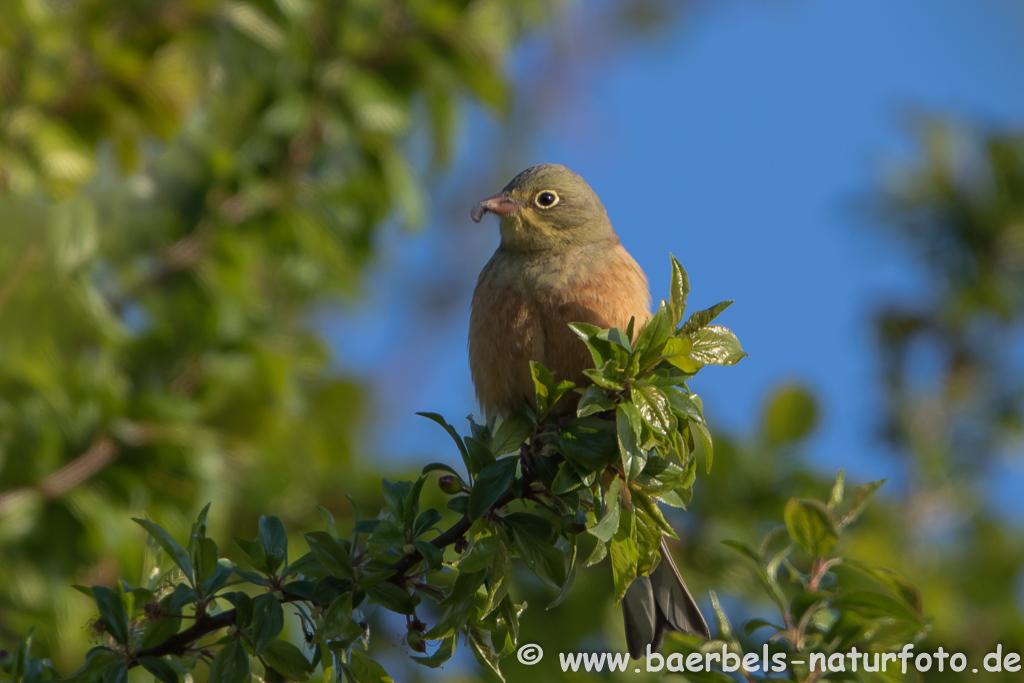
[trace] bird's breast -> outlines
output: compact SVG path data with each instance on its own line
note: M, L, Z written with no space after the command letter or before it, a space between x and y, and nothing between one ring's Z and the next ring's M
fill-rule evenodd
M567 327L569 322L582 322L600 326L626 328L631 317L636 317L638 326L647 321L650 303L646 277L633 259L617 242L613 244L570 249L554 254L517 254L498 250L481 273L473 299L470 324L469 350L471 371L481 405L488 416L508 414L534 396L528 361L542 362L557 376L582 385L588 381L582 371L593 364L584 343Z

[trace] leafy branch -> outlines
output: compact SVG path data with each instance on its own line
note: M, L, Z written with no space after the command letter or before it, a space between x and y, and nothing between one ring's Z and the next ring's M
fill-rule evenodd
M450 433L462 461L462 472L445 463L429 463L415 481L382 481L385 508L367 519L354 503L353 526L342 531L324 508L325 529L304 534L308 552L291 562L286 529L278 517L260 517L256 539L233 539L245 557L245 567L222 558L217 542L207 536L208 504L193 525L185 545L150 520L136 519L172 567L145 586L77 587L97 603L95 630L103 643L86 654L85 664L66 681L124 680L128 670L140 666L164 683L177 683L201 661L209 666L211 679L229 683L248 681L255 660L270 679L307 680L319 666L327 679L379 683L389 680L383 667L366 655L369 633L362 610L371 603L406 617L407 641L418 664L438 668L454 654L459 641L466 642L481 666L501 678L500 661L516 650L523 603L515 604L509 593L515 557L556 593L551 608L567 596L579 569L580 536L590 536L594 545L584 567L610 559L615 599L619 601L632 581L654 569L663 535L675 536L658 503L685 508L692 494L698 449L710 470L714 452L701 401L685 384L706 364L732 365L746 355L730 330L711 323L730 301L684 317L689 287L684 269L672 258L672 295L640 332L571 325L593 356L592 385L578 389L534 362L535 403L531 409L489 426L470 421L470 435L464 436L437 414L423 413ZM869 633L863 618L847 633L847 621L879 606L854 593L828 594L837 566L864 567L832 555L840 531L859 514L874 488L859 492L851 509L839 516L843 479L839 479L830 504L793 500L785 514L790 543L781 551L770 550L781 534L771 534L759 551L731 543L754 562L760 579L782 612L784 624L772 638L796 654L840 647ZM29 638L17 652L0 661L1 669L18 681L54 680L58 675L29 654ZM456 520L442 530L443 512L421 506L422 489L434 475ZM300 620L307 651L284 638L284 604L293 607ZM554 408L572 392L579 394L575 417L558 417ZM739 648L728 621L715 600L721 638ZM790 600L778 580L781 568L803 589ZM812 559L802 574L793 555L798 549ZM419 613L424 599L434 606L425 622Z

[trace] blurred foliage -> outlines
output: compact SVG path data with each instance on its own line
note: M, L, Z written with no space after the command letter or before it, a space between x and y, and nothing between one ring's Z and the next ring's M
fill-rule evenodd
M129 516L143 514L183 540L203 502L216 500L209 536L252 538L259 514L274 513L288 529L312 528L320 503L350 529L348 490L366 510L385 505L373 475L354 466L369 455L353 443L366 417L364 388L335 372L312 317L323 305L354 299L379 226L389 219L413 226L427 214L425 181L450 158L463 101L505 112L513 94L501 64L526 30L550 19L557 2L497 0L79 0L14 0L0 4L0 459L0 646L13 648L34 625L33 655L49 656L60 671L74 670L97 635L83 624L118 602L101 588L79 596L69 585L159 587L154 552ZM1021 315L1024 299L1024 139L1018 133L922 123L918 158L885 180L878 209L888 236L906 247L926 276L925 296L883 305L874 320L882 362L879 404L901 475L842 537L844 555L898 570L919 585L931 631L917 651L961 650L977 661L996 644L1024 653L1020 592L1024 551L1018 524L992 503L992 488L1019 459L1024 408ZM715 435L716 458L729 464L703 477L686 515L664 511L686 554L680 565L698 597L713 588L734 620L767 616L776 606L744 556L719 543L728 538L758 549L791 498L816 499L832 482L813 467L808 442L823 409L808 388L786 383L766 397L761 422L744 435ZM603 596L614 580L608 562L582 573L558 610L527 609L520 628L549 651L622 650L620 617ZM600 5L613 29L643 39L670 24L684 3L639 0ZM791 616L814 560L801 550L791 566L779 568ZM548 604L552 588L517 573L515 603ZM756 652L767 630L737 636L733 646ZM535 679L535 670L513 666L505 672L511 680ZM441 491L425 487L424 506L444 506ZM219 552L244 565L240 549L222 542ZM415 136L430 143L429 156L410 153ZM931 671L927 680L961 680L961 675ZM418 680L418 669L399 668L402 680ZM283 633L300 634L299 624L286 620ZM838 567L828 581L850 581ZM378 637L371 655L390 646Z
M355 296L374 230L388 217L415 225L425 213L423 178L449 156L463 98L501 111L510 97L502 66L510 47L553 3L500 0L399 2L308 0L255 1L221 0L23 0L0 3L0 201L4 238L0 243L0 626L0 641L13 640L34 624L36 649L63 668L77 666L87 641L88 602L68 590L71 583L112 585L122 566L135 586L147 581L142 540L127 518L142 511L180 537L203 502L218 500L218 526L244 536L259 513L274 511L290 524L315 516L314 502L342 508L337 482L346 474L361 496L351 465L353 430L361 422L362 389L336 373L311 317L323 304ZM406 140L417 131L434 143L432 160L411 161Z
M1024 550L1017 520L1009 521L994 496L1007 495L1000 483L1019 465L1024 443L1024 272L1024 137L1018 132L980 129L927 118L918 124L919 158L899 168L888 180L880 213L894 236L914 255L928 276L927 296L908 302L894 302L880 309L875 320L882 360L887 439L901 457L908 480L891 514L902 522L885 542L901 548L901 569L919 580L934 621L932 642L983 654L1001 642L1005 651L1024 652L1024 615L1020 606ZM953 680L949 675L934 674L935 680Z
M592 540L585 568L610 560L613 602L621 600L632 580L654 570L663 536L677 537L658 506L685 507L692 497L699 442L709 472L713 450L700 399L685 384L706 365L733 365L747 355L729 329L711 323L731 301L684 317L689 286L685 270L672 258L672 295L642 330L602 330L589 325L570 324L593 354L592 385L578 389L534 362L535 409L488 426L471 423L472 435L463 437L439 415L424 413L453 436L465 472L443 463L428 464L415 481L382 481L386 506L375 518L363 519L357 506L351 529L342 533L330 512L321 507L327 530L304 534L309 552L290 562L287 531L278 516L261 517L256 540L234 539L244 555L244 567L220 556L217 543L207 535L207 504L182 545L155 522L135 518L170 561L170 573L153 572L144 587L77 586L97 605L93 631L100 644L89 651L81 668L64 680L85 683L125 679L138 666L165 683L177 683L197 668L218 683L244 683L262 669L262 680L308 680L319 666L325 680L371 683L392 681L381 664L365 654L371 636L363 612L371 605L406 616L407 643L417 664L441 668L465 642L489 678L503 680L500 662L518 650L522 603L510 594L516 558L544 584L558 592L547 608L557 607L571 591L580 567L579 542ZM918 590L884 568L836 554L841 534L862 512L881 481L859 487L845 504L845 479L840 472L827 503L792 497L785 506L785 527L771 532L757 550L737 540L727 544L753 563L761 585L781 611L783 627L758 619L748 622L744 634L769 626L776 632L762 654L746 651L713 595L720 637L704 644L699 637L679 635L677 652L647 658L647 670L685 671L693 681L730 681L729 676L700 663L721 645L720 669L741 672L751 683L788 670L793 680L816 681L827 660L845 679L872 680L845 666L845 657L878 657L920 639L924 632ZM0 662L9 677L29 683L60 678L49 663L31 655L31 636ZM434 472L457 520L442 532L443 513L420 505L424 486ZM298 612L310 657L283 635L285 605ZM566 420L553 409L572 390L583 394L575 416ZM790 389L775 403L809 407ZM422 621L424 599L436 605Z

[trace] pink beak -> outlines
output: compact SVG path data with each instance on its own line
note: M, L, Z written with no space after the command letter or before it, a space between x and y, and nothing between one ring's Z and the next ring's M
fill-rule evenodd
M474 222L480 222L486 212L489 212L500 215L504 215L519 211L522 207L522 203L503 194L499 194L483 200L473 207L470 214Z

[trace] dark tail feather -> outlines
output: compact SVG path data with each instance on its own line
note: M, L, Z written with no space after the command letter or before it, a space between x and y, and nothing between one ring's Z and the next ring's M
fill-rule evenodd
M701 613L678 570L663 539L660 548L661 560L655 570L647 577L639 577L630 584L622 601L627 647L632 658L636 659L645 655L647 646L651 646L652 651L659 650L665 629L694 634L710 640L710 631Z

